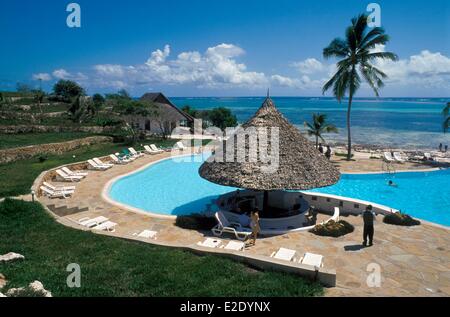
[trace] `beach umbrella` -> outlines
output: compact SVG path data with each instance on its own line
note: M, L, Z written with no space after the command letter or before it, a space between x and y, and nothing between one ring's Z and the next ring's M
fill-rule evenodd
M261 217L276 217L268 207L268 192L275 190L306 190L328 186L337 183L340 177L340 173L337 168L316 149L277 109L272 99L268 95L262 105L253 117L239 128L227 139L218 145L212 157L203 163L199 169L200 176L205 179L217 184L236 187L264 192L263 209L260 213ZM258 144L266 144L267 152L258 147L255 154L255 141L248 132L257 130ZM267 155L273 158L278 157L278 161L267 159ZM266 136L261 132L262 138L258 136L261 131L266 131ZM240 144L238 138L242 138ZM241 160L244 154L245 160Z

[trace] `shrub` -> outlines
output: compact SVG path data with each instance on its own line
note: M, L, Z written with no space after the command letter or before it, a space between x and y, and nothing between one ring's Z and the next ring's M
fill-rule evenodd
M336 222L333 220L331 220L324 224L319 224L317 225L312 229L309 231L317 235L321 236L325 236L338 237L350 233L354 231L354 226L347 222L343 220Z
M45 162L48 158L48 156L44 154L40 155L38 157L39 162L41 163Z
M420 221L417 220L406 214L399 212L395 213L391 213L384 216L383 221L384 223L389 224L403 226L411 226L420 225Z
M215 218L200 214L191 214L193 215L185 216L180 216L176 218L176 225L184 229L199 230L209 230L215 226L216 222Z

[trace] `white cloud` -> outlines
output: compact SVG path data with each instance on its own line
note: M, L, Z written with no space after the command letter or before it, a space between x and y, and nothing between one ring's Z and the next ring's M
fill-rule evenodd
M75 74L73 74L69 72L64 69L57 69L52 72L53 77L54 77L58 79L69 80L79 81L81 82L87 80L88 78L87 76L80 72L78 72Z
M35 80L49 81L53 78L52 77L49 73L37 73L32 75L32 79Z
M303 61L297 62L292 63L292 66L298 70L301 74L312 74L320 72L327 70L327 66L321 63L321 62L314 58L309 58Z
M322 61L312 57L286 65L286 74L279 73L269 74L248 69L247 65L240 60L246 53L240 46L224 43L208 48L204 51L183 51L174 56L170 46L166 45L161 49L154 50L147 59L143 59L142 63L137 65L103 64L94 65L91 72L85 74L80 72L70 72L63 68L57 69L50 73L33 74L33 79L41 78L46 81L53 79L68 79L77 81L86 87L114 89L126 88L132 90L148 89L157 85L174 86L187 85L200 88L228 89L239 88L261 90L267 88L270 84L276 87L285 88L288 93L303 90L310 94L320 94L324 83L335 73L336 68L335 63ZM390 77L385 80L388 92L405 91L411 91L411 95L418 91L422 93L433 92L440 94L450 90L450 58L439 52L432 52L428 50L424 50L419 53L402 59L396 62L377 59L373 63ZM385 51L385 46L376 46L372 52L380 52ZM370 93L368 85L363 85L362 94Z
M224 87L228 86L253 87L259 87L267 85L268 81L264 73L247 71L246 65L242 63L238 63L236 59L245 53L243 49L232 44L222 44L208 48L204 54L197 51L189 51L180 53L176 58L170 60L171 49L168 44L162 49L158 49L152 52L148 60L143 64L134 66L112 65L107 64L94 66L97 75L102 77L103 81L122 79L130 85L137 83L143 84L148 83L153 83L174 85L185 84L193 84L199 87Z
M385 81L393 85L410 86L412 91L416 87L426 87L445 88L450 89L450 58L447 57L439 52L434 53L427 50L423 50L418 55L413 55L406 59L400 59L399 61L395 62L388 60L383 60L379 59L374 62L375 66L385 72L389 76Z

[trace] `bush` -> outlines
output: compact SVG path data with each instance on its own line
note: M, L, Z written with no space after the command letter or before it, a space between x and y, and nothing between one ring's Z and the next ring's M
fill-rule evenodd
M310 232L320 236L324 236L339 237L352 232L354 231L354 226L347 222L343 220L336 222L333 220L331 220L324 224L322 224L316 225L312 230L311 228Z
M180 216L176 218L176 225L183 229L200 230L209 230L215 226L216 222L215 218L200 214L192 214L194 215L186 216Z
M44 154L40 155L38 157L39 162L41 163L45 162L48 158L48 156Z
M420 221L417 220L406 214L399 212L395 213L391 213L384 216L383 221L384 223L389 224L403 226L411 226L420 225Z

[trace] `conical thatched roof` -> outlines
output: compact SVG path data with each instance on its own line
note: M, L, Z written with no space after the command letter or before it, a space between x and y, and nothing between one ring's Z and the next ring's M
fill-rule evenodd
M252 162L248 161L238 162L237 157L238 145L234 141L234 161L228 159L221 162L207 160L199 169L200 176L212 182L223 185L256 190L304 190L328 186L336 183L340 177L339 171L304 137L300 134L299 130L289 123L276 108L272 100L268 97L264 102L262 106L251 119L242 126L244 130L252 127L263 129L277 126L279 133L279 159L278 166L274 172L269 173L264 168L268 165L260 160L260 151L257 151L258 159ZM215 153L216 157L225 158L224 152L228 141L224 141L222 146ZM268 134L268 149L276 149L276 145L271 144L271 133ZM248 137L245 146L248 152ZM239 132L231 137L236 139Z

